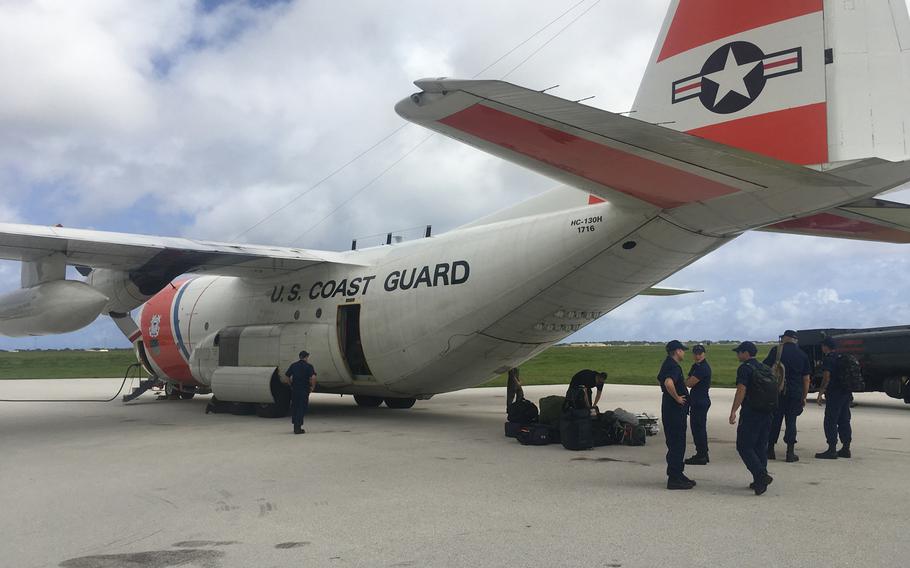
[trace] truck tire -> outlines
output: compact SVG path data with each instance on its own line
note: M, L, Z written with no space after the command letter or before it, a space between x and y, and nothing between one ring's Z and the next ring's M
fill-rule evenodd
M889 397L898 399L905 398L908 393L904 387L902 377L889 377L883 381L883 390Z

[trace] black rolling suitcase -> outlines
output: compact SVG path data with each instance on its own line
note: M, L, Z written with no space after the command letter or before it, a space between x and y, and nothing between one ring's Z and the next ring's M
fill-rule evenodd
M566 409L561 416L560 425L560 440L564 448L571 450L586 450L592 448L594 444L593 441L592 420L589 409Z

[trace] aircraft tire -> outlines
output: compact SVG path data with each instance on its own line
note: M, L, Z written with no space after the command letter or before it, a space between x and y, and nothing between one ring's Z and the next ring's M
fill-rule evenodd
M282 382L276 368L270 382L270 388L274 403L260 403L255 405L255 411L256 415L262 418L282 418L289 415L291 403L291 390L290 386Z
M383 399L379 397L368 396L364 395L354 395L354 399L357 405L361 407L369 407L371 408L381 406Z
M416 402L416 398L387 398L383 400L388 408L399 409L409 409L414 406Z

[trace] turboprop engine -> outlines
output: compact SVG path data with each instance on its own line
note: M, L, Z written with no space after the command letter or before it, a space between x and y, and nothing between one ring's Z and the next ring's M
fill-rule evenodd
M0 335L15 337L56 334L72 332L88 325L100 315L109 301L107 296L85 283L71 280L54 280L0 295Z
M94 269L87 275L86 283L110 299L104 308L102 313L126 314L143 304L147 300L165 284L161 284L151 289L151 293L143 293L130 274L119 270L103 269Z

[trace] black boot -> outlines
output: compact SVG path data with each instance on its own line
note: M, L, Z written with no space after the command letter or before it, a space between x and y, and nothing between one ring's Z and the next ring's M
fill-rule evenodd
M838 456L842 458L851 458L851 454L850 445L848 444L844 444L841 449L837 453Z
M768 448L767 455L767 459L770 460L776 460L776 456L775 452L774 445L769 445Z
M767 487L769 485L773 482L773 478L770 475L766 474L765 477L765 481L764 485ZM755 483L753 482L754 483L750 483L749 488L751 489L755 489Z
M693 488L694 484L688 482L682 479L668 478L667 485L667 490L689 490Z
M829 445L828 449L824 452L821 452L814 455L816 459L838 459L838 453L836 450L836 445Z
M303 429L299 425L295 425L294 428L294 434L299 434L303 433Z
M795 444L787 444L786 462L791 463L799 461L799 457L795 453L795 449L794 451Z
M697 453L684 461L685 465L707 465L709 462L708 453L700 454L702 453Z

